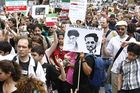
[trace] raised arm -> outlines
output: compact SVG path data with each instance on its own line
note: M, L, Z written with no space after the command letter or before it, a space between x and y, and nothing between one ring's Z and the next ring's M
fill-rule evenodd
M102 50L104 55L110 57L111 57L111 55L106 48L107 44L106 45L107 42L105 37L103 37L102 44Z
M57 34L55 30L53 33L54 37L54 40L50 48L48 50L47 48L45 52L48 57L51 57L49 56L53 53L57 46L58 42Z

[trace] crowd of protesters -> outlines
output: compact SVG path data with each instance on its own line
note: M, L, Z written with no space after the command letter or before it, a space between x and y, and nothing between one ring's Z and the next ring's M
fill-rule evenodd
M50 26L45 25L45 19L34 19L30 13L26 16L20 13L8 13L4 11L3 12L7 18L4 20L0 17L0 93L139 93L140 89L140 72L139 74L140 66L140 12L138 12L136 8L140 4L135 0L135 4L121 3L116 1L109 4L105 2L100 6L96 7L92 4L88 5L86 14L85 21L77 20L75 25L92 27L101 28L103 31L103 38L102 42L101 55L99 55L103 60L105 64L106 80L102 86L98 87L92 86L90 83L90 78L93 71L94 73L93 66L95 64L93 61L95 58L84 53L79 53L68 51L63 50L64 41L64 37L66 30L66 24L71 24L70 19L68 18L62 20L58 18L59 21L54 25L50 27ZM113 61L118 51L122 47L124 48L113 63ZM111 74L111 79L109 80L108 74ZM134 11L129 11L130 7ZM130 40L125 40L130 37ZM79 75L79 68L80 70L80 78ZM109 9L111 6L113 10Z

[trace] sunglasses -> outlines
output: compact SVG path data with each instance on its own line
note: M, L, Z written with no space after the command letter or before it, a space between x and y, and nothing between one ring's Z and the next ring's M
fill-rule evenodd
M125 28L117 28L117 30L125 30Z

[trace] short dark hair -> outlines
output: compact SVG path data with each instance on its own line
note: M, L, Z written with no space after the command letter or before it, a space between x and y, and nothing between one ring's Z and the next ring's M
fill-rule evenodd
M78 37L79 36L79 32L78 31L73 29L74 30L69 30L67 34L69 37L73 35L74 36Z
M33 30L34 30L38 27L42 32L42 25L40 24L35 24Z
M23 37L18 38L17 43L20 41L18 40L25 39L28 41L28 48L32 48L32 43L31 38L26 37L22 36Z
M61 34L64 38L64 32L58 32L57 35L58 39Z
M132 52L137 55L140 55L140 46L134 43L130 43L127 48L127 52Z
M27 31L29 31L29 32L34 30L35 25L31 23L27 25Z
M10 21L14 24L15 28L17 25L16 19L15 18L11 18L7 20Z
M40 55L43 54L44 55L45 54L45 50L42 46L36 45L38 46L34 46L31 50L31 52L35 52Z
M127 31L128 33L132 33L136 32L136 25L134 23L130 23L129 25L128 23Z
M96 43L97 41L98 43L98 37L96 33L89 33L91 34L87 34L85 37L85 41L87 37L93 37Z
M12 49L12 47L10 43L6 41L0 41L0 50L4 52L4 53L8 53L6 52L10 53Z

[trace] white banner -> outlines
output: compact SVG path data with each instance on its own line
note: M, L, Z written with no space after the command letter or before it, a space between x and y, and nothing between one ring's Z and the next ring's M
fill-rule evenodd
M66 29L64 40L64 45L63 50L77 52L92 53L98 55L100 55L101 44L102 40L103 31L101 29L97 28L77 27L72 25L68 25L67 24Z
M25 12L27 9L27 0L5 0L6 11L9 12Z
M80 20L84 22L85 20L86 11L87 7L87 0L71 0L70 4L69 15L70 20L74 25L76 22L76 20Z

